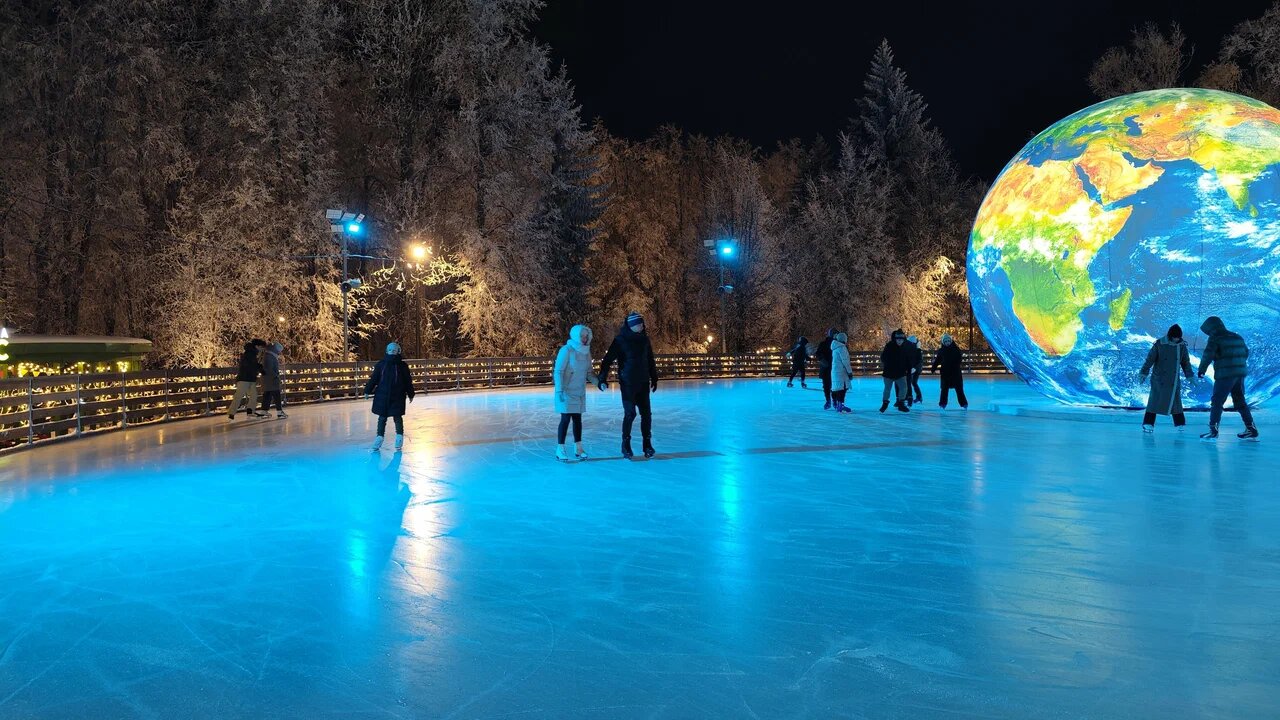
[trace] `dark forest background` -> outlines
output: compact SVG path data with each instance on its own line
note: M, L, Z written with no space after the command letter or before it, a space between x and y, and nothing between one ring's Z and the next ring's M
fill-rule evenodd
M623 139L582 119L569 73L530 32L543 6L536 0L90 0L82 2L13 0L0 9L0 310L8 327L23 333L124 335L151 338L160 365L227 365L247 336L278 338L292 360L336 360L342 356L340 269L324 208L341 207L370 216L350 270L366 284L351 294L354 340L362 357L394 338L413 356L550 355L573 324L586 321L606 340L630 309L643 312L659 352L718 351L720 315L716 261L703 242L734 238L740 251L728 265L727 342L730 352L759 350L832 325L848 330L853 347L874 348L889 329L902 326L933 343L946 330L966 340L969 318L963 268L969 225L986 188L961 170L887 42L874 49L867 77L849 90L849 123L828 138L792 139L765 149L731 136L707 137L667 126L643 140ZM1191 49L1178 26L1136 28L1130 44L1105 51L1085 81L1099 99L1144 89L1193 85L1236 91L1280 106L1280 7L1279 3L1223 38L1214 59L1191 76Z

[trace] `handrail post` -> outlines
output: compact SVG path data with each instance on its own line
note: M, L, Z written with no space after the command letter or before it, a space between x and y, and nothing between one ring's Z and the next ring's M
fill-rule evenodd
M169 386L168 379L168 373L167 369L163 371L164 373L162 384L162 397L164 413L163 419L166 421L170 420Z
M122 428L127 428L127 405L126 382L125 374L122 371L120 379L121 383L120 388L120 399L122 415Z
M461 389L460 365L460 361L458 359L454 359L455 381L455 389Z
M83 407L81 394L82 386L82 375L77 372L76 377L75 402L76 437L82 437L82 407Z
M28 410L27 414L28 432L28 445L32 445L34 441L33 396L33 378L28 375Z

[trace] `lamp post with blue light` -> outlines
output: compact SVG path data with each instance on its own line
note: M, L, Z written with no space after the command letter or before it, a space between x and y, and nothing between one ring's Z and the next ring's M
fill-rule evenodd
M720 334L722 355L727 353L726 330L726 308L727 296L733 292L733 286L725 283L725 262L735 260L738 252L738 242L732 238L726 238L718 241L704 240L704 246L713 247L712 252L717 259L719 278L719 283L717 290L720 297L721 330Z
M341 287L343 304L343 362L349 361L350 344L349 339L349 318L348 293L363 283L358 279L350 279L348 273L348 261L349 255L348 238L362 236L364 229L362 225L365 215L330 208L326 210L326 218L330 221L331 231L339 240L341 249L342 279Z

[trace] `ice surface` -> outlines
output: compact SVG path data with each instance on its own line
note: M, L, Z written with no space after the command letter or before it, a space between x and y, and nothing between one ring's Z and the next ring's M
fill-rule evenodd
M585 422L592 462L567 466L551 460L555 417L548 388L422 397L410 407L406 452L367 453L373 420L364 401L292 408L288 421L201 420L132 430L0 457L0 718L1104 718L1276 718L1280 700L1280 432L1259 412L1263 443L1237 442L1238 417L1228 414L1217 446L1196 441L1203 415L1181 436L1161 417L1155 436L1142 436L1137 414L1121 425L987 412L987 401L1049 407L1014 380L969 380L972 409L878 414L879 379L866 379L851 393L852 417L823 413L820 394L769 381L663 384L654 398L658 460L626 462L617 456L618 396L591 392Z

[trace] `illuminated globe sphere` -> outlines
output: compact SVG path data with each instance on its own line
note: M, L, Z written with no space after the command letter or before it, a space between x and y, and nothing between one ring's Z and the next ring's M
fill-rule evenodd
M1096 104L1059 121L1033 138L1005 167L983 201L972 230L968 253L968 284L976 322L1006 366L1043 394L1067 404L1143 407L1149 388L1139 383L1138 373L1151 345L1175 323L1181 324L1195 366L1207 339L1198 329L1206 316L1218 315L1251 346L1246 391L1251 403L1263 402L1280 390L1280 168L1280 111L1256 100L1229 93L1202 89L1166 89L1127 95ZM1211 383L1182 384L1187 407L1208 407Z

